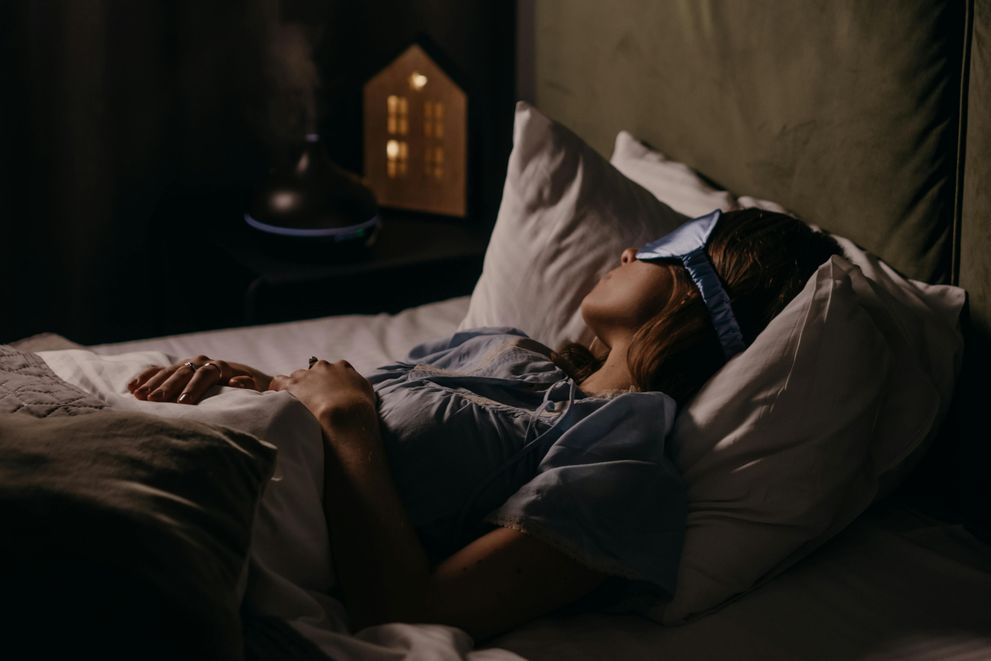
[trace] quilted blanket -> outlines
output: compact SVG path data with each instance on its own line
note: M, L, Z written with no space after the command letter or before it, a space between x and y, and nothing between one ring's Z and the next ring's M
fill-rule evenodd
M23 352L6 345L0 345L0 413L23 412L38 418L52 416L85 414L106 408L108 403L59 378L40 357L32 353Z
M246 433L189 420L172 420L142 412L112 410L106 400L62 380L37 356L0 345L0 581L4 595L0 608L6 649L19 649L36 658L64 658L82 655L103 658L242 658L242 630L239 612L255 511L275 464L275 448Z

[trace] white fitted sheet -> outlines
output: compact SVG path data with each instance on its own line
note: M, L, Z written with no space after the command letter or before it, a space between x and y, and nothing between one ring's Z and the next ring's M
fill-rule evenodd
M161 351L176 358L201 354L216 358L248 364L270 374L282 374L306 366L310 355L329 360L347 359L359 372L366 372L390 361L403 358L415 344L452 334L467 311L469 297L459 297L404 310L396 315L346 315L283 323L192 333L88 347L96 353L111 354L150 350Z
M680 626L666 627L640 617L592 614L545 617L487 643L530 659L829 659L991 659L991 549L960 526L940 522L900 507L886 506L874 508L822 549L762 587L715 612ZM409 309L396 315L347 316L181 335L93 347L96 352L106 354L155 349L176 357L203 354L251 364L270 373L283 373L305 366L310 354L329 359L347 358L360 372L405 355L412 345L453 332L468 308L467 296Z
M715 612L680 626L664 627L640 617L589 615L541 619L490 642L530 659L739 659L825 661L859 659L939 659L964 660L991 659L991 550L960 526L946 524L896 506L871 510L830 543L777 578Z

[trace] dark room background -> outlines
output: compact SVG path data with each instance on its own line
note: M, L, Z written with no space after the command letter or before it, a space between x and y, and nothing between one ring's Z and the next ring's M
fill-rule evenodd
M515 3L378 0L363 2L300 0L247 0L240 2L69 0L42 2L8 0L0 5L0 239L3 243L0 289L5 303L0 325L0 342L50 330L82 343L98 343L196 329L209 324L202 320L182 318L181 300L218 295L208 282L177 278L164 264L182 260L188 272L214 273L219 255L182 227L182 217L204 204L229 203L263 175L274 157L272 97L287 87L269 59L274 30L291 24L304 45L295 51L312 57L317 125L335 162L357 173L362 171L361 85L415 39L425 41L444 54L469 95L469 222L485 226L493 223L511 142L515 67Z

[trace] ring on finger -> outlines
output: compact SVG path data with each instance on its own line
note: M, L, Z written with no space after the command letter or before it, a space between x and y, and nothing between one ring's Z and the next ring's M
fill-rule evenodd
M224 380L223 375L223 370L220 365L214 362L207 362L201 367L212 367L217 370L218 376L217 384L220 384Z
M195 372L200 367L187 360L183 364L183 366L188 368Z

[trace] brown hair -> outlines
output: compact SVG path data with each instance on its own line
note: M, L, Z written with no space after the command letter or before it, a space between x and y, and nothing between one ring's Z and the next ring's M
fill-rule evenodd
M817 268L831 256L841 252L835 241L791 216L757 209L725 212L711 237L706 250L727 293L745 341L748 345L802 288ZM673 397L680 406L686 403L725 362L723 351L701 295L683 266L673 261L658 264L672 270L674 283L671 297L661 310L638 329L628 351L627 362L636 390L662 391ZM555 362L580 383L602 366L603 358L582 345L570 342L555 353Z

